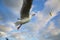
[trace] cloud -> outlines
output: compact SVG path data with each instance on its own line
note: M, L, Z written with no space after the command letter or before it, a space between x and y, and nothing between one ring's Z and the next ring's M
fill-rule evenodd
M59 3L60 5L60 0L47 0L45 4L45 6L49 8L53 8L54 16L55 14L56 13L59 11L60 11L60 7Z
M17 32L14 32L10 34L10 37L15 39L16 40L25 40L25 35L24 37L21 33Z
M60 34L57 35L49 37L53 39L51 40L60 40Z
M52 39L52 40L60 40L59 36L60 37L60 26L59 25L60 24L58 20L59 20L59 16L58 16L59 14L53 18L51 21L48 23L49 25L47 26L48 27L46 31L48 30L48 32L46 34L49 34L50 36L48 37L48 39ZM50 32L48 33L48 32ZM50 33L50 34L49 34Z
M33 34L33 37L36 37L37 38L37 40L39 39L39 40L47 40L46 38L46 36L49 36L47 38L51 37L52 36L53 38L50 38L50 39L53 39L54 38L54 36L57 36L59 34L59 29L55 28L55 25L54 22L51 22L47 28L46 25L48 24L49 21L55 17L57 15L58 15L57 12L59 12L60 11L60 5L59 5L60 4L59 0L57 0L55 1L55 0L48 0L45 2L44 9L42 11L37 11L37 12L31 11L31 13L35 13L36 14L35 17L31 18L35 20L31 20L35 22L32 22L31 21L25 25L22 26L21 28L22 28L21 30L23 31L24 34L26 34L27 33L28 35L26 35L27 36L29 35L29 36ZM51 12L52 13L52 16L50 16L50 14L49 14L51 10L54 10ZM34 7L34 5L32 6L31 10L33 10ZM41 34L38 35L39 32L41 32ZM25 33L25 32L27 32ZM35 18L35 19L34 18ZM46 28L46 29L45 28ZM23 29L23 30L22 30ZM45 30L44 29L45 29ZM42 31L43 30L43 31ZM41 31L42 31L42 32ZM31 37L32 37L32 36ZM48 40L49 40L49 39Z
M14 30L10 27L7 27L3 25L0 25L0 31L7 32Z
M8 7L17 8L21 7L23 2L23 0L16 0L18 1L14 0L3 0L3 4Z
M48 23L49 25L45 27L47 28L42 28L45 30L40 30L43 32L40 32L40 37L39 35L40 39L45 40L60 40L59 35L60 37L60 28L59 30L56 26L55 28L55 25L53 21L50 21L50 23Z
M58 13L60 11L60 7L59 2L60 4L59 0L54 1L56 0L47 0L45 3L44 9L42 11L38 11L36 14L38 15L35 16L39 19L36 21L39 21L41 23L38 25L43 24L45 26L49 21L57 15L58 15L57 11ZM51 11L52 15L51 17L49 14L52 9L52 13ZM56 5L57 3L57 7Z
M7 34L4 32L0 31L0 37L7 37Z
M47 28L47 32L49 32L53 35L58 35L60 31L60 29L59 29L55 26L54 22L50 22L50 23Z

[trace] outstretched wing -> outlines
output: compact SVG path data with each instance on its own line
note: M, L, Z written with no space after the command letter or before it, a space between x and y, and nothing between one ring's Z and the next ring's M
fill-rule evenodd
M21 19L23 19L29 17L29 13L33 0L23 0L23 5L22 6L20 14L21 12Z

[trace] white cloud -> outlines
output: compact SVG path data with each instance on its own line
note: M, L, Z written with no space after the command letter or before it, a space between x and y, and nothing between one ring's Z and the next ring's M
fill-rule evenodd
M43 32L45 36L49 36L48 37L47 39L56 40L60 40L59 36L60 38L60 29L59 29L55 26L54 22L50 22L50 23L46 30Z
M7 34L4 32L0 31L0 37L7 37Z
M0 31L7 32L14 30L12 28L7 26L7 27L3 25L0 25Z
M52 37L53 36L53 38L50 38L54 40L56 38L54 36L59 37L56 35L59 35L60 31L60 29L59 29L56 27L54 22L52 20L52 23L50 20L53 18L57 15L58 16L57 12L59 12L60 10L60 0L47 0L45 4L46 7L49 8L53 8L52 15L53 15L51 19L49 19L49 20L47 23L49 22L50 21L50 22L49 26L48 27L48 31L50 31ZM56 40L58 40L57 38ZM58 20L59 20L59 19L58 18Z
M60 40L60 34L57 35L49 37L53 39L51 40Z
M42 27L41 25L45 26L51 19L57 15L57 12L59 12L60 11L60 0L48 0L45 2L45 6L44 9L42 11L39 11L36 13L36 16L38 20L37 20L37 23L39 21L39 23L38 24ZM51 17L49 13L50 13L50 10L52 10L51 14L52 13L52 16ZM54 8L52 9L52 8ZM39 23L41 23L39 24ZM41 25L40 24L41 24Z
M25 35L24 37L21 33L17 32L14 32L10 34L10 37L15 39L18 40L25 40Z
M23 0L3 0L3 4L8 7L14 8L18 8L22 6Z
M60 33L60 29L58 29L55 25L53 21L51 22L50 20L50 24L48 26L46 31L48 32L46 33L50 32L52 36L53 35L58 35Z
M13 13L15 13L13 14L17 16L15 17L20 17L20 12L23 2L23 0L3 0L3 5L7 8Z
M54 14L58 12L59 10L60 12L60 0L47 0L45 4L45 6L47 6L49 8L53 8L53 12L56 12Z

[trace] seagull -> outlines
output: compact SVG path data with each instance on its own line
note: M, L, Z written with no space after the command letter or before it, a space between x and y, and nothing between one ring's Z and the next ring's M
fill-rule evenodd
M0 37L5 37L6 40L8 40L7 35L5 32L0 31Z
M52 16L52 13L50 11L50 16Z
M50 14L51 17L52 15L53 7L52 9L49 14Z
M30 15L29 12L30 12L30 8L31 8L33 0L23 0L23 3L20 13L22 15L20 17L22 18L15 23L16 26L18 26L17 29L19 29L23 24L28 23L31 20L32 16L34 16L35 14ZM19 24L20 24L20 25ZM19 26L18 25L19 25Z

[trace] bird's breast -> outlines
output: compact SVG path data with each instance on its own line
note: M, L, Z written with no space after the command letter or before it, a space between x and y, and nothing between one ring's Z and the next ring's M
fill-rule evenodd
M19 22L22 24L28 23L30 20L29 18L24 18L26 19L23 19Z

